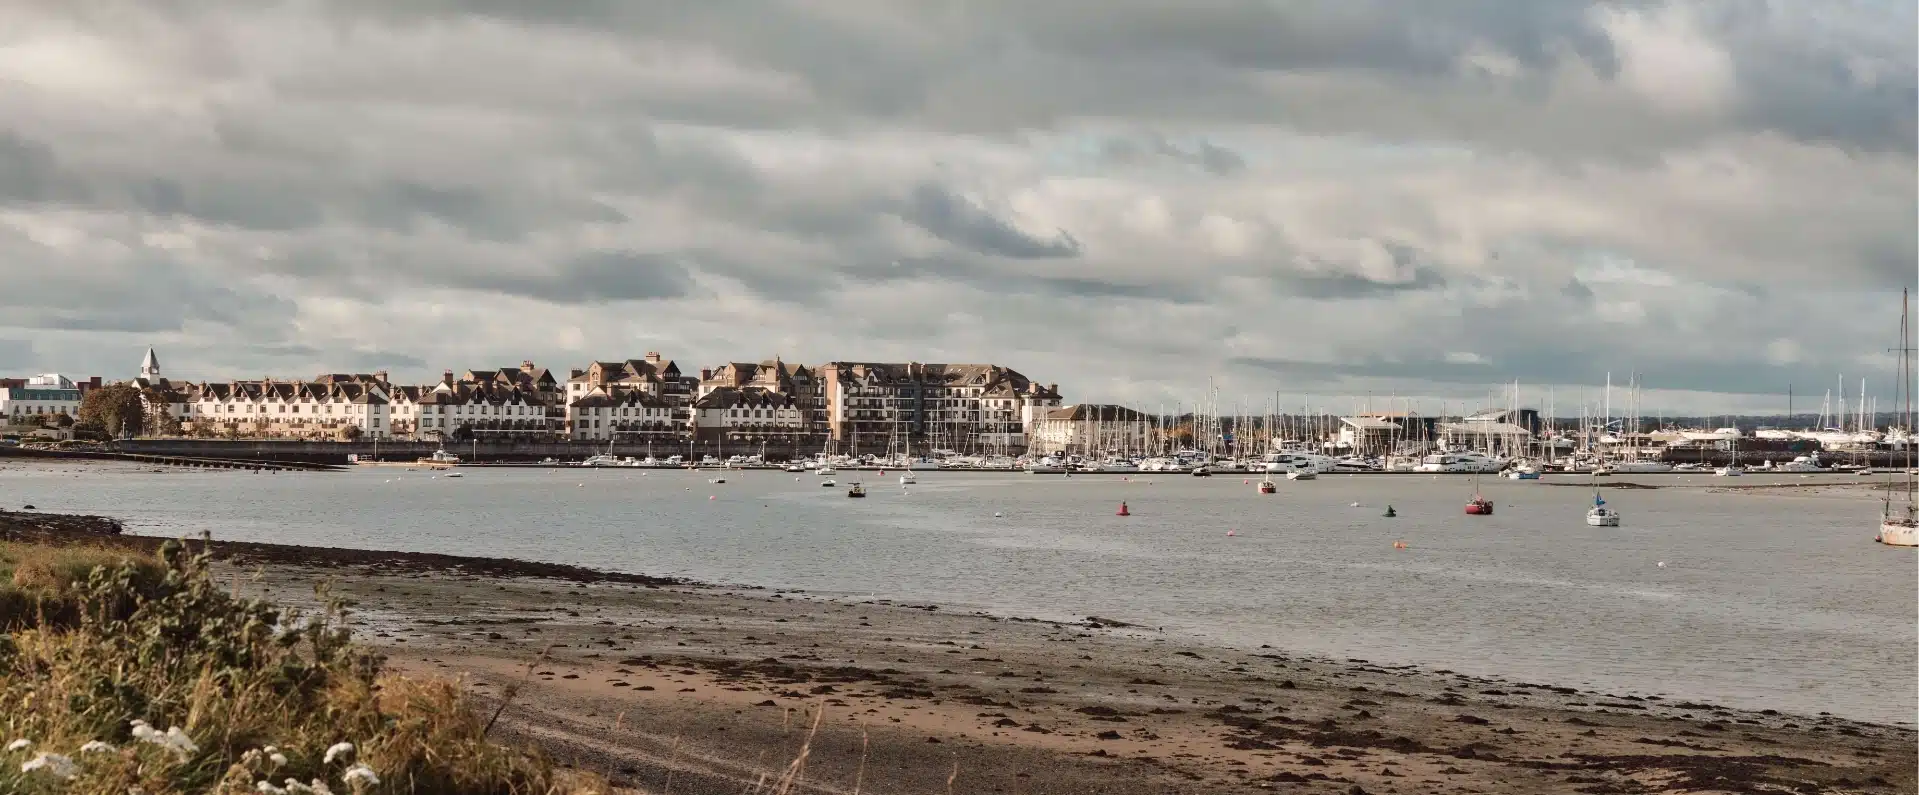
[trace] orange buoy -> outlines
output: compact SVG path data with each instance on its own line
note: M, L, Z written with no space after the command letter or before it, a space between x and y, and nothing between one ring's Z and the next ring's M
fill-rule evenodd
M1392 548L1404 550L1408 548L1408 545L1403 541L1395 541Z
M1130 516L1130 512L1127 503L1123 501L1116 512L1116 516Z

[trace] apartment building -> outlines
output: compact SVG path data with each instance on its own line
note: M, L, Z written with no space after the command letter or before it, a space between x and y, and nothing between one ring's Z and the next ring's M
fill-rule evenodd
M1048 411L1061 404L1057 384L1038 384L1012 369L990 364L949 364L832 362L816 368L822 412L829 435L845 452L882 450L897 444L927 445L966 452L1023 449L1028 428Z

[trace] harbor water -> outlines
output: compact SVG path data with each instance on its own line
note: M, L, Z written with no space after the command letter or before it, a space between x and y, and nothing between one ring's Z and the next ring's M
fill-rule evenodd
M1913 551L1873 544L1880 506L1853 476L1713 478L1707 475L1619 477L1662 487L1643 491L1604 484L1608 504L1625 514L1622 528L1584 525L1590 487L1486 478L1476 486L1498 506L1491 517L1463 515L1474 480L1411 475L1280 480L1276 494L1262 495L1241 475L1034 476L1025 474L916 472L917 484L902 488L895 474L841 472L833 489L811 473L731 472L726 484L710 484L711 473L626 469L466 469L460 479L385 467L338 473L149 472L75 466L0 470L0 504L121 517L134 534L211 534L219 539L521 558L809 592L817 597L890 599L1050 619L1110 618L1205 642L1419 666L1527 681L1909 725L1914 723L1918 562ZM1831 483L1832 489L1723 490L1732 485ZM869 498L846 500L845 487L864 480Z

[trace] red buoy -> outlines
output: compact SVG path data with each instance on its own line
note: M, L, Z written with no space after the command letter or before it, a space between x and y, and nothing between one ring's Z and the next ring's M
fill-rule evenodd
M1122 502L1116 513L1117 516L1130 516L1130 512L1126 503Z

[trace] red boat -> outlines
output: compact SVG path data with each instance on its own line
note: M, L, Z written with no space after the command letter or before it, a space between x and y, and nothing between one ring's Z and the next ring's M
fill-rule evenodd
M1480 496L1476 495L1473 499L1466 504L1464 511L1466 515L1491 515L1494 511L1494 506L1492 502Z

